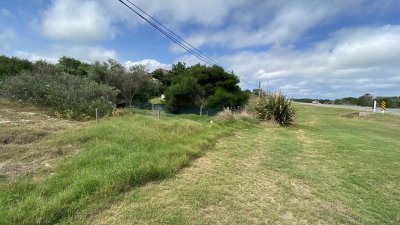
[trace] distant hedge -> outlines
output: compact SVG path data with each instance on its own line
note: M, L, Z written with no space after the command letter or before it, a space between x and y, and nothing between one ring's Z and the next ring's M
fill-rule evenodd
M98 83L89 79L61 73L59 74L23 74L19 76L11 77L4 80L0 85L3 96L8 98L25 101L35 104L49 107L53 114L63 117L81 120L87 119L95 117L95 109L97 108L100 115L101 116L111 113L116 101L118 91L107 85Z

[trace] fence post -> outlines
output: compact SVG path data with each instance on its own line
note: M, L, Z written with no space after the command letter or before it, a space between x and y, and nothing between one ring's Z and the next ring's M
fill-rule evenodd
M100 123L99 122L99 119L98 110L96 107L96 124Z
M159 109L157 115L158 113L158 119L160 119L160 111Z
M203 107L201 105L200 107L200 114L199 112L200 116L202 116Z

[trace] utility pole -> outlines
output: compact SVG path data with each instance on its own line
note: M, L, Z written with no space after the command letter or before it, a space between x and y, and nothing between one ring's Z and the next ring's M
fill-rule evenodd
M261 99L262 94L261 96L262 92L261 94L261 81L259 81L259 90L258 88L259 92L259 96Z

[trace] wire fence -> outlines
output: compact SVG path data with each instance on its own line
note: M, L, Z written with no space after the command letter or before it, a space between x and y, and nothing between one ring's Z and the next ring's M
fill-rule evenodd
M224 110L223 108L209 108L205 107L203 108L195 106L185 105L181 105L183 106L179 106L176 112L176 114L187 114L204 115L213 116ZM132 105L125 106L125 108L131 108L136 109L149 110L165 112L165 104L157 104L147 103L140 102L142 103L132 103Z

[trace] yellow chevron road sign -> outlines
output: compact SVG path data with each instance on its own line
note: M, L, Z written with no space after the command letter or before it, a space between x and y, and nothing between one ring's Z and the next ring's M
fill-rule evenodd
M380 107L383 114L386 108L386 102L385 101L381 101L380 103Z

